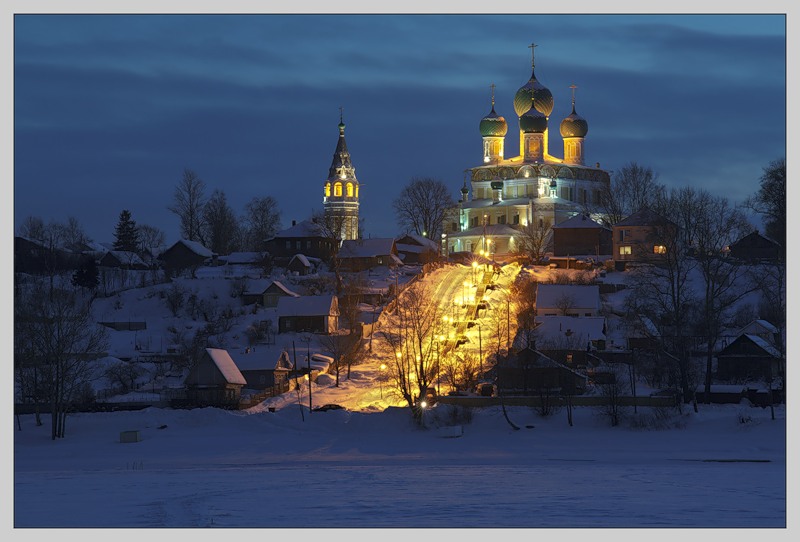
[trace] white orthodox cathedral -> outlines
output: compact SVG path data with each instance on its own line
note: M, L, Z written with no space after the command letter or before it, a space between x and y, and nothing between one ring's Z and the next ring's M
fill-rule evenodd
M519 156L505 157L505 139L508 132L508 122L495 112L494 89L492 84L492 109L480 122L480 131L483 141L482 164L468 169L471 189L467 187L466 175L459 205L458 231L450 232L443 237L444 251L449 254L456 252L489 253L493 257L501 257L515 251L521 229L529 225L546 227L558 224L600 202L602 192L610 183L609 173L598 166L585 165L585 139L588 132L588 122L577 114L575 107L575 88L572 84L572 111L559 125L563 146L563 159L550 154L550 118L555 103L550 91L535 76L535 60L532 54L532 76L517 92L514 99L514 109L519 121Z

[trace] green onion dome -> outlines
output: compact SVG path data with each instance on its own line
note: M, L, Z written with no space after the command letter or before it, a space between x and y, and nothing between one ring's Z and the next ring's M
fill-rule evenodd
M521 130L525 133L544 133L547 129L548 123L545 115L533 106L529 106L528 111L521 115L519 121Z
M533 71L530 80L517 91L514 100L514 107L517 115L520 117L530 109L531 100L533 100L536 109L546 116L549 117L554 107L553 97L549 89L544 86L537 79Z
M504 117L498 115L495 111L493 105L491 112L480 121L480 132L483 137L501 137L506 135L508 130L508 126Z
M563 119L560 125L560 132L562 137L585 137L588 132L588 124L586 120L575 112L574 102L572 112L570 115Z

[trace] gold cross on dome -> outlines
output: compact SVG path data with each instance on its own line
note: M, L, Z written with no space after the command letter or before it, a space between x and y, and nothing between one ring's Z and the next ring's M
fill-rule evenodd
M532 57L532 67L535 67L535 47L537 47L538 46L534 43L530 43L532 44L527 47L531 49Z

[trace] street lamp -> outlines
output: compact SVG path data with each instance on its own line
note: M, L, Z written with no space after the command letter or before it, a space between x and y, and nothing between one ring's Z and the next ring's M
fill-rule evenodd
M473 259L472 266L472 282L475 283L476 283L476 270L478 265L477 261L474 261Z

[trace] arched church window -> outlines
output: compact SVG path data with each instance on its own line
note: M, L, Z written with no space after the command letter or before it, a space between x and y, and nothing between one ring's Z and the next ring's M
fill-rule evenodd
M355 197L358 198L359 196L359 187L357 184L355 187Z
M325 197L330 197L331 187L330 183L326 183L324 189L324 193Z
M337 197L341 197L342 195L342 183L338 182L337 181L334 185L334 196Z
M348 182L346 185L346 196L349 197L354 197L354 190L353 183Z

